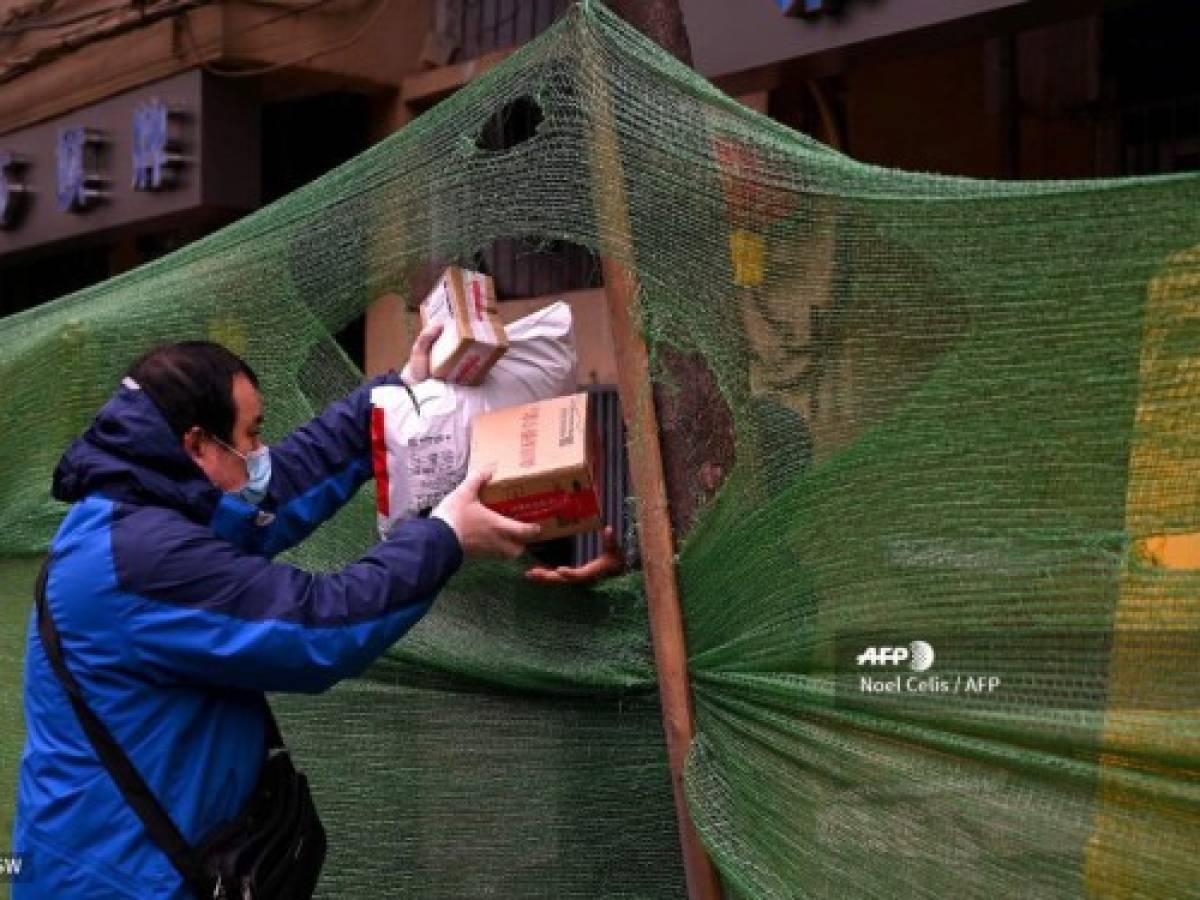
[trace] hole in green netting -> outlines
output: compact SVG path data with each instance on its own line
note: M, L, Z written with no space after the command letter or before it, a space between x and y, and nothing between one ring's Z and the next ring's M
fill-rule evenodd
M483 151L502 152L510 150L532 139L545 117L541 106L537 100L530 96L521 96L507 103L486 121L476 141L476 146Z

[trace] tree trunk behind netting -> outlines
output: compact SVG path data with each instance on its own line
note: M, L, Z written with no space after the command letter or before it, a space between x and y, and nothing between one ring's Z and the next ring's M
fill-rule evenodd
M664 471L673 529L677 542L688 532L701 508L713 495L732 467L734 451L733 423L728 406L718 389L712 371L701 356L684 354L668 346L656 347L663 381L654 385L655 406L660 429ZM608 5L615 12L686 65L692 66L692 52L683 15L678 0L611 0Z

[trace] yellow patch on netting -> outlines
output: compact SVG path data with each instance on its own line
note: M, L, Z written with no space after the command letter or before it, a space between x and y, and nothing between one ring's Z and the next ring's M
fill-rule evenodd
M1194 845L1200 829L1200 810L1185 797L1172 796L1166 786L1196 781L1200 770L1168 761L1188 758L1200 726L1200 709L1194 691L1180 692L1189 679L1179 675L1200 670L1200 643L1188 639L1200 614L1200 599L1195 590L1159 591L1156 581L1200 570L1200 532L1137 535L1138 528L1153 527L1167 515L1165 509L1196 509L1180 505L1200 483L1200 458L1175 436L1197 424L1178 413L1200 393L1200 358L1174 343L1174 337L1195 327L1200 318L1200 246L1171 257L1163 271L1150 282L1139 371L1140 391L1131 456L1125 521L1133 536L1133 566L1161 570L1124 572L1114 621L1107 698L1092 831L1084 851L1084 884L1089 895L1108 897L1168 896L1178 885L1168 861L1177 851Z

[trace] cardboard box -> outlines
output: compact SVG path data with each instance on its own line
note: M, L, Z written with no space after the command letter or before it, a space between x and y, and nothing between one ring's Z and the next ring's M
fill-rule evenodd
M470 468L476 470L493 465L494 475L481 493L481 500L491 509L514 519L542 524L541 541L596 530L602 526L601 509L603 457L599 433L586 392L573 395L509 408L479 415L472 424Z
M444 329L431 350L431 374L437 379L467 385L479 385L494 363L504 354L508 345L506 333L497 308L493 279L486 275L451 266L445 271L421 306L422 323L444 322Z

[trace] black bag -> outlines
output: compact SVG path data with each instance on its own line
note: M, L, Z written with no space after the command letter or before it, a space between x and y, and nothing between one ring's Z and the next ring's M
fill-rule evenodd
M213 830L193 849L99 718L87 706L79 686L65 664L61 642L47 605L46 592L49 558L38 576L36 591L39 635L50 663L69 698L82 727L99 758L153 840L199 898L235 898L245 900L307 900L312 896L325 858L327 837L315 809L305 776L294 768L268 704L263 700L268 731L267 752L257 784L244 810L236 819Z

